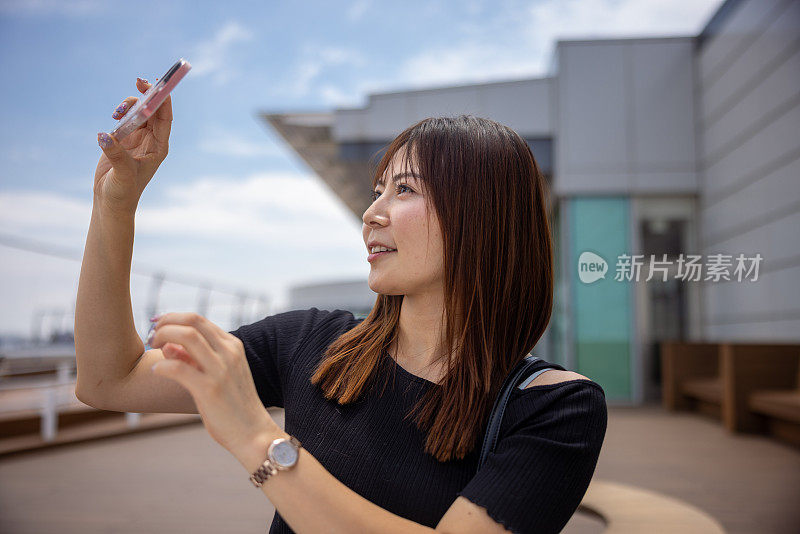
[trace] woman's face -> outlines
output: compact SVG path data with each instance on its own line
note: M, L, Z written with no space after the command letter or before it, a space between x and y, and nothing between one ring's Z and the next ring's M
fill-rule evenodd
M411 295L434 291L441 292L443 267L443 242L437 217L434 211L427 208L425 193L422 182L413 175L413 169L401 168L405 148L401 148L394 156L383 175L383 181L376 186L372 204L363 214L362 234L371 268L368 280L369 288L376 293L388 295ZM369 244L374 241L396 251L372 255Z

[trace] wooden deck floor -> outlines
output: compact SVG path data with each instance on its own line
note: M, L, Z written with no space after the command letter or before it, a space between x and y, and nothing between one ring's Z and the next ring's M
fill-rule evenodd
M73 533L138 533L145 532L238 533L267 532L274 510L268 500L251 485L238 462L209 437L201 423L7 456L0 459L0 532L19 534L50 532ZM685 500L717 518L729 533L796 534L800 529L800 451L762 436L729 436L717 421L695 415L666 413L660 406L638 408L609 407L609 427L595 477L635 485ZM563 531L569 534L600 533L604 526L596 519L578 512ZM281 411L274 411L276 420L282 422Z

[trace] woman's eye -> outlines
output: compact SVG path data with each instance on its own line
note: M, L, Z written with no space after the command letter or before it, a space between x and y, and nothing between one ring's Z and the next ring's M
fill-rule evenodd
M402 193L401 188L405 188L409 192L414 192L405 184L399 184L395 187L398 194ZM382 193L376 190L370 194L370 199L373 203Z

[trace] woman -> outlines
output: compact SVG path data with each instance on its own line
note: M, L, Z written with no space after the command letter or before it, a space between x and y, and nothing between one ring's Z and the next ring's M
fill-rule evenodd
M515 389L507 406L496 449L478 471L478 456L490 409L505 377L536 343L548 324L553 303L552 252L542 177L527 143L510 129L491 120L462 116L424 119L406 130L391 143L373 175L372 203L363 215L363 236L371 266L368 284L379 296L365 320L345 310L294 309L227 332L195 313L170 313L158 316L146 350L123 380L82 395L108 408L129 411L197 411L213 438L235 455L277 509L270 532L460 532L559 532L579 505L593 475L607 425L603 388L586 377L542 360L535 369L553 367L522 389ZM78 356L79 383L89 384L102 375L92 372L88 349ZM103 149L113 165L133 149L113 141ZM147 184L128 164L113 181ZM97 209L102 213L127 213L136 203L117 193L118 209ZM271 419L267 406L285 407L285 431Z

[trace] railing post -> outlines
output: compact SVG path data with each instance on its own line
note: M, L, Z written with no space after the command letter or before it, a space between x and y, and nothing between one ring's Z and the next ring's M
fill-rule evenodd
M62 361L58 363L57 374L57 381L59 385L69 383L71 378L72 362L68 361Z
M53 387L48 387L43 390L44 400L41 412L41 437L46 442L50 442L54 440L57 432L57 418L56 393Z
M140 422L140 418L141 414L140 413L126 412L125 417L128 428L135 428L139 426Z

